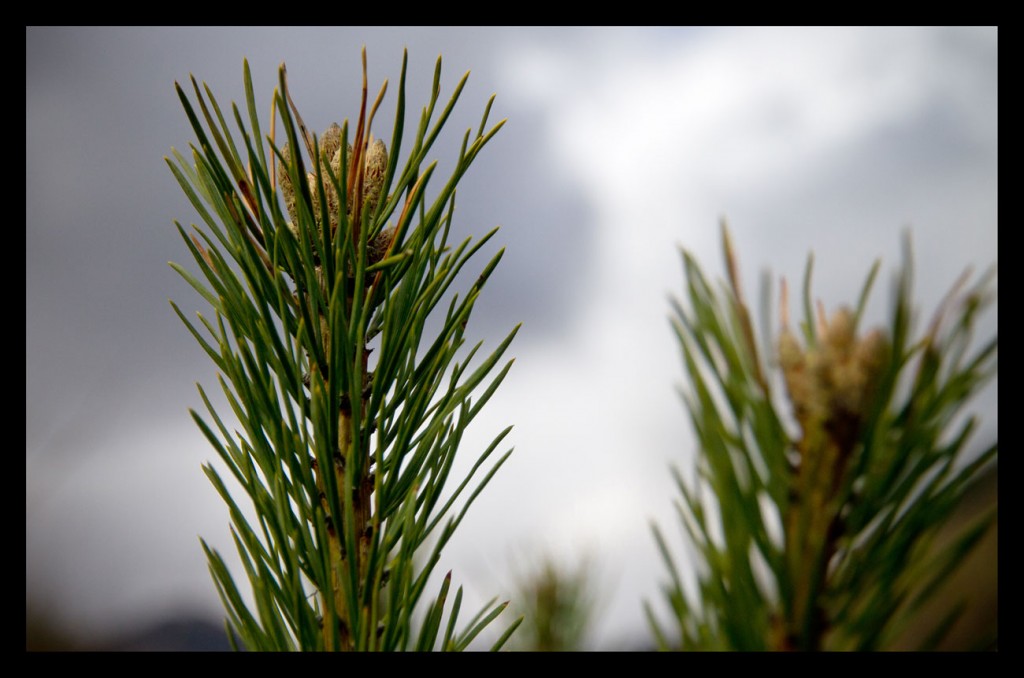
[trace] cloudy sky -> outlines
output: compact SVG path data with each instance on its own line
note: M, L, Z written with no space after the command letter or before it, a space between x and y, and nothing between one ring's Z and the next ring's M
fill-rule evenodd
M194 74L224 102L242 102L242 60L248 58L263 115L268 114L278 66L287 63L293 99L315 130L358 116L361 47L368 48L370 90L392 81L377 134L388 139L403 48L409 49L408 101L413 112L426 103L436 58L443 54L443 95L470 69L470 79L437 150L443 171L495 92L492 120L509 119L460 184L454 229L463 237L502 227L477 266L502 245L507 252L477 307L469 332L492 346L518 321L524 325L511 350L517 364L466 440L466 461L509 423L516 451L469 514L443 560L474 601L510 594L515 573L547 552L570 566L587 556L595 563L603 601L594 646L615 647L649 641L641 606L665 577L647 526L654 519L675 536L669 464L692 464L692 439L676 388L682 381L681 361L668 322L668 299L682 290L679 245L693 252L710 276L722 275L719 221L729 220L749 298L758 299L761 272L799 280L809 251L815 252L815 291L828 307L853 302L874 259L884 262L867 320L883 319L904 233L912 233L921 313L927 315L966 266L980 272L997 262L997 33L996 29L508 28L27 28L26 37L26 602L95 637L184 610L221 615L197 537L231 551L227 512L199 467L216 456L186 414L201 405L195 383L215 388L214 368L167 304L204 312L203 302L166 264L191 261L172 222L198 219L162 160L174 148L186 150L193 137L172 85ZM978 444L996 434L996 395L992 387L976 404L984 423ZM995 312L982 326L986 336L996 332Z

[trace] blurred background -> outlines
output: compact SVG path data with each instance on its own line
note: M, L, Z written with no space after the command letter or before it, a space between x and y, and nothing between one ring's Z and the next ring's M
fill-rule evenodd
M187 413L202 406L195 384L217 391L214 367L169 307L172 298L186 313L208 309L166 263L193 264L173 224L199 219L163 161L173 148L186 152L193 136L173 86L194 76L208 84L222 106L243 101L242 62L248 58L263 122L267 121L279 64L287 63L293 99L312 130L358 116L361 47L367 46L370 94L391 81L373 132L389 140L403 49L409 49L408 118L414 120L427 100L436 58L443 54L442 102L467 70L473 72L435 153L447 177L466 128L476 129L489 96L498 93L490 120L509 119L460 184L453 227L460 238L502 229L480 256L479 267L502 245L506 255L485 289L467 332L493 348L516 322L524 324L510 351L517 363L465 439L464 467L509 423L515 452L471 510L437 568L465 587L468 603L513 596L532 563L553 563L593 578L596 616L579 645L600 650L652 647L641 601L660 603L658 587L665 575L648 527L652 519L678 538L669 466L693 463L693 439L676 389L683 379L680 355L668 323L668 297L682 293L680 246L692 251L710 276L723 276L719 221L729 221L749 299L759 300L765 271L798 287L809 252L815 252L814 293L829 308L854 303L872 262L883 261L866 320L883 322L904 236L912 237L921 327L965 267L981 273L997 262L997 32L996 28L26 28L26 617L29 648L225 648L222 611L197 538L232 554L227 510L200 469L216 456ZM996 383L973 403L981 418L976 449L997 437ZM983 317L982 337L996 333L996 313Z

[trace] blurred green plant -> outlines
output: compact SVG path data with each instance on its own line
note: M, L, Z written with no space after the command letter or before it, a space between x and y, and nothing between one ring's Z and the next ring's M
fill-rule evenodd
M518 577L515 600L524 621L516 636L516 648L525 651L552 652L579 651L585 649L586 637L593 623L597 605L597 594L591 560L584 559L574 567L561 566L550 554L541 558Z
M682 251L688 305L673 300L673 323L691 386L683 394L698 441L695 475L688 479L672 468L681 499L675 506L697 564L695 589L687 586L658 526L652 527L671 579L663 589L672 619L667 625L658 620L649 602L645 605L651 627L662 649L811 650L869 650L895 647L911 622L921 626L920 612L994 523L994 508L937 547L935 537L972 482L997 460L996 442L973 455L965 452L977 418L960 416L965 405L996 372L996 337L973 350L974 323L991 299L991 272L964 293L966 273L948 294L922 338L913 339L912 274L909 239L888 326L858 335L858 326L880 263L871 268L855 309L839 308L829 319L819 301L816 317L810 293L813 258L808 260L803 288L804 320L795 334L790 328L785 279L780 297L781 332L775 344L767 328L759 345L742 294L734 252L724 223L722 229L728 284L713 289L690 253ZM956 604L922 635L920 648L936 647L964 607ZM762 326L770 328L769 288L765 285Z
M462 268L498 230L494 229L477 242L449 243L457 182L504 121L488 129L489 100L476 135L467 129L452 175L431 201L426 192L437 163L424 164L469 75L464 76L439 114L441 59L436 62L431 99L423 110L403 169L397 162L404 138L406 55L403 59L390 151L369 133L388 82L367 112L366 55L363 51L362 101L352 140L348 123L311 135L291 100L282 64L266 138L257 113L248 63L243 64L247 120L234 104L231 111L241 136L237 143L211 91L191 78L197 108L179 85L176 89L198 140L189 159L175 151L168 165L203 221L192 235L175 222L202 275L171 263L214 310L213 321L199 313L197 325L171 304L220 372L219 381L240 431L224 421L200 386L209 417L191 414L253 506L247 514L212 464L203 468L229 508L235 545L250 583L254 608L249 607L219 551L202 542L231 626L250 650L462 650L508 605L492 601L467 623L461 624L462 588L450 597L451 571L422 611L419 605L440 554L475 498L512 451L491 459L511 427L498 434L461 480L450 475L464 431L503 380L513 361L499 364L517 328L471 370L482 342L465 351L465 332L473 307L504 250L495 254L463 296L441 304ZM275 117L280 119L286 143L277 146ZM433 337L425 329L430 316L441 322ZM515 628L517 620L493 644L500 648Z

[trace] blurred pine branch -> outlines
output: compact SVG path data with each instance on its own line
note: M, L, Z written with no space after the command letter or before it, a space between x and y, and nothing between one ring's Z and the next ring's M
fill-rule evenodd
M659 527L653 531L671 578L663 590L671 615L666 625L647 603L648 619L662 649L857 650L942 647L966 606L947 604L936 618L935 592L948 589L953 575L994 528L995 504L955 528L947 521L973 482L996 462L995 442L976 453L967 448L977 417L961 415L967 403L996 373L996 338L973 346L974 323L993 297L990 273L965 290L966 275L953 287L923 335L915 337L909 240L888 326L862 332L858 326L879 266L872 267L856 307L842 307L830 315L811 299L811 260L803 284L803 320L795 329L790 326L787 291L783 280L779 339L758 341L742 292L734 251L723 224L723 243L729 280L719 288L711 286L690 254L683 251L686 302L673 301L673 323L691 386L682 393L698 438L697 465L689 477L673 468L681 500L675 505L697 568L695 587L686 582ZM981 647L995 646L994 634L977 639Z
M592 561L585 558L574 566L561 565L551 554L538 559L529 570L519 576L514 599L517 610L521 612L524 620L517 634L516 648L524 651L561 652L584 650L587 636L595 620L598 604L598 594Z

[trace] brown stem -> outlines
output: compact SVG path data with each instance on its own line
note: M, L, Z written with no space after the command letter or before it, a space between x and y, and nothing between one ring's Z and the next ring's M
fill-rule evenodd
M837 551L839 540L843 533L842 501L839 495L847 474L856 439L858 421L841 416L822 425L813 426L805 421L805 434L799 445L801 461L793 479L793 494L787 517L786 551L790 559L790 574L794 594L786 622L786 632L776 638L778 649L798 649L816 651L823 649L823 641L828 629L827 612L823 604L822 595L826 588L829 563ZM816 432L819 438L809 437L806 432Z
M344 399L339 415L337 456L338 462L334 466L336 486L339 492L345 492L347 465L355 463L358 475L352 487L352 516L343 516L343 525L329 525L331 569L332 573L331 584L339 627L340 646L335 649L328 625L324 625L325 648L350 651L356 648L356 639L352 634L360 610L350 610L341 577L347 577L350 565L349 554L345 552L342 541L344 533L338 530L354 529L356 533L356 566L359 587L366 581L369 553L372 537L372 498L374 486L369 461L365 454L367 446L362 443L356 451L352 435L353 416L351 403ZM364 388L360 400L361 415L360 422L365 417L368 391ZM368 352L364 351L361 383L366 384ZM353 454L364 455L357 464ZM344 497L339 497L338 505L345 506ZM362 591L357 591L356 599L362 599Z

